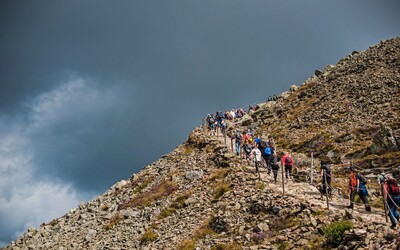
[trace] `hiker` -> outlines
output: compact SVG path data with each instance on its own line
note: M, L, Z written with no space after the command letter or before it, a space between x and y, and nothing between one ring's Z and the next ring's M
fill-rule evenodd
M391 228L396 228L396 221L400 220L399 214L397 210L397 208L400 204L400 190L396 180L389 174L385 176L384 183L384 195L386 202L387 205L389 209L389 215L391 223Z
M227 123L223 120L221 122L221 132L224 136L226 133L227 127Z
M268 144L266 144L262 155L266 163L267 171L268 169L268 174L270 174L272 169L273 157L273 152L271 148Z
M231 119L231 121L234 121L236 117L236 113L233 108L230 113Z
M239 129L237 129L235 133L231 139L235 139L236 155L239 156L240 154L241 145L242 141L242 134L241 134Z
M368 191L366 186L367 182L367 181L364 176L360 175L362 174L357 173L353 166L349 168L350 172L349 179L350 199L350 206L349 204L348 208L353 209L355 196L357 193L365 205L365 207L366 211L371 212L371 208L369 204L368 195L369 197Z
M321 194L321 195L326 194L327 191L330 196L332 192L331 183L332 178L331 177L331 167L323 160L321 160L320 165L321 165L321 169L322 185L320 190ZM326 184L325 181L325 177L326 179Z
M274 178L274 181L276 185L277 179L279 168L279 163L281 160L281 158L277 156L276 152L274 153L273 154L271 158L271 166Z
M252 150L251 153L251 157L254 158L256 170L256 174L258 174L259 178L260 179L261 179L259 169L261 162L261 152L256 145Z
M285 171L286 180L290 177L291 179L292 175L292 170L294 163L294 161L291 155L286 151L285 150L283 157L282 156L282 161L284 165Z
M217 127L221 129L222 125L223 113L221 111L217 111L216 114Z
M215 132L215 117L214 119L213 115L207 115L206 121L208 122L209 134L211 135L215 135L214 130Z
M245 156L248 161L248 163L250 163L249 161L250 153L252 149L253 140L250 134L245 131L243 131L242 143L243 147L243 151L245 154Z
M268 135L268 144L270 147L272 151L273 154L276 150L276 145L274 139L271 135Z

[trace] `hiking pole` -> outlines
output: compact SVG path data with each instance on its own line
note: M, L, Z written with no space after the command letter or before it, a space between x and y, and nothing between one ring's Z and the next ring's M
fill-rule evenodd
M383 200L385 215L386 222L388 222L388 215L387 208L384 195L384 191L383 182L380 181L381 189L382 196Z
M313 152L311 152L311 164L310 177L311 185L313 185L313 171L314 165L313 167L314 163Z
M329 205L328 192L327 177L326 173L326 169L323 170L324 176L325 190L326 196L327 208L329 211Z
M281 159L281 166L282 180L282 184L283 196L285 192L284 178L284 174L283 163Z
M233 139L231 137L231 148L232 152L234 152L233 147Z

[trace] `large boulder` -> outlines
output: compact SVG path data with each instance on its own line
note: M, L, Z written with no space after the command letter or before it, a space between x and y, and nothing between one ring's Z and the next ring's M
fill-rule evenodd
M370 148L370 152L373 154L381 154L387 152L395 151L399 149L399 147L393 134L393 132L391 128L384 126L382 126L380 130L378 132L373 138L373 144Z

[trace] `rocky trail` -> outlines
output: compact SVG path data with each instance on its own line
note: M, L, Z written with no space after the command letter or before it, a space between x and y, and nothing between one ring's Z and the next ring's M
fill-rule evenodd
M278 203L282 203L286 205L292 202L297 202L306 207L316 208L318 210L326 210L328 215L338 219L349 219L355 221L355 228L352 233L355 238L365 239L366 249L386 249L390 246L378 246L373 239L377 232L380 232L380 236L386 235L390 240L394 235L398 233L398 229L394 229L389 228L390 222L386 222L383 208L374 208L372 212L365 211L363 202L356 203L354 209L348 209L349 199L340 194L339 190L335 190L329 200L329 211L327 206L326 197L321 195L316 186L306 182L296 181L294 177L285 180L284 191L283 193L282 180L283 174L281 173L282 167L280 168L278 176L277 183L274 183L273 174L269 174L265 167L260 170L261 182L265 183L265 189L273 191L266 196L268 200L273 199ZM249 166L246 161L237 156L237 160L246 166L246 170L241 173L235 173L239 176L248 175L248 180L242 183L241 189L250 186L255 185L258 180L254 165ZM224 135L217 136L221 147L226 146L228 151L232 150L228 140L226 145ZM390 245L396 245L393 241ZM346 246L342 246L343 249L347 249Z

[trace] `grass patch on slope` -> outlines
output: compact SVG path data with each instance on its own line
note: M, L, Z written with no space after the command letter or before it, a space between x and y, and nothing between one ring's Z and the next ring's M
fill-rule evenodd
M178 185L175 183L171 181L165 181L165 180L159 183L158 183L151 188L147 191L136 196L133 199L126 203L120 205L119 209L125 209L131 207L143 207L147 206L153 202L165 196L167 196L171 194L176 190L178 189Z

